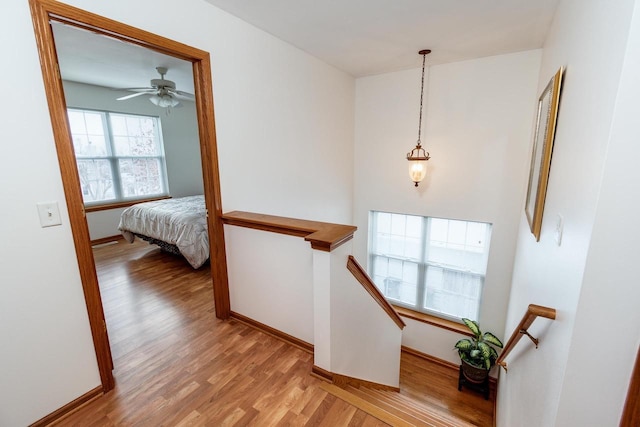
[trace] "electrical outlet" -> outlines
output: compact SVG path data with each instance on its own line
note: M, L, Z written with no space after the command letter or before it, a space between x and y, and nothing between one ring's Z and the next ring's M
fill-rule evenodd
M48 227L52 226L61 225L61 220L58 206L58 202L47 202L45 203L38 203L37 205L40 221L41 227Z

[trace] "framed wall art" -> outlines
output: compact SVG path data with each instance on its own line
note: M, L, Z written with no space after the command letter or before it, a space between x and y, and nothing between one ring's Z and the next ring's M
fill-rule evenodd
M539 242L546 194L551 162L562 78L564 70L562 66L551 79L539 98L538 103L536 122L533 139L533 147L525 211L532 233Z

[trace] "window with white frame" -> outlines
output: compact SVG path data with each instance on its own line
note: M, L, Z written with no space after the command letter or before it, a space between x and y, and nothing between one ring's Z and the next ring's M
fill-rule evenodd
M68 115L83 196L85 204L92 205L168 195L165 160L159 121L157 117L88 110L68 109Z
M491 232L491 224L478 222L436 218L372 211L370 215L369 260L369 273L377 286L392 303L414 310L457 321L463 317L478 320L479 311L486 270Z

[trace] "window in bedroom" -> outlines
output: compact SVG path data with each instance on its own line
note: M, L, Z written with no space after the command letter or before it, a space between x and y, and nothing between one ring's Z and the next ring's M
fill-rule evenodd
M157 117L89 110L67 109L84 202L88 205L104 204L167 195L168 191L165 160L159 121Z
M421 312L456 321L463 317L478 320L481 297L485 279L491 233L491 224L478 222L436 218L372 211L370 215L369 260L369 273L378 287L393 304Z

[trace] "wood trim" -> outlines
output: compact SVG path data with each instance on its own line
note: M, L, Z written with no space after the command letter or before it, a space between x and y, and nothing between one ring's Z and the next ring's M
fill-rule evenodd
M196 105L198 117L205 202L208 215L208 224L210 247L210 259L216 317L222 319L228 319L231 313L224 229L222 218L222 204L218 155L215 123L211 65L209 53L205 53L199 60L193 63L194 82L196 94Z
M543 317L548 318L554 320L556 317L556 311L555 309L537 305L531 303L528 307L528 312L533 316Z
M453 370L457 372L459 369L459 365L436 357L428 354L406 346L401 346L401 351L406 353L417 357L427 361L449 369ZM489 377L489 382L492 389L497 391L497 378L492 376ZM497 396L497 394L494 395Z
M260 322L238 313L231 311L230 313L230 317L245 324L261 331L262 332L288 343L309 353L313 354L314 350L314 345L274 328Z
M106 210L116 209L125 207L129 207L139 203L149 202L154 201L168 199L173 198L170 196L160 196L162 197L146 198L119 202L115 203L96 205L85 206L85 213L94 212Z
M192 62L194 78L194 91L196 95L196 110L200 141L205 201L208 213L208 222L211 251L210 258L216 316L222 319L230 318L230 305L222 210L213 100L212 78L209 53L143 30L82 10L54 0L29 0L49 110L76 253L103 391L107 392L114 387L112 358L90 240L73 147L69 129L64 92L59 71L55 44L50 23L52 19L99 33Z
M133 44L191 62L209 54L204 51L190 46L155 34L105 17L88 12L82 9L67 5L54 0L29 0L39 3L48 13L52 20L95 32Z
M387 391L399 392L400 388L374 382L356 378L336 373L332 373L333 380L333 384L334 384L342 388L344 388L349 385L357 388L362 387L366 387L372 389L382 390Z
M393 305L394 308L400 316L408 318L440 328L471 337L473 335L466 326L450 320L444 319L438 317L399 306Z
M428 354L412 348L402 345L401 347L401 351L407 354L409 354L438 365L447 368L457 371L459 369L459 365L452 362L447 361Z
M342 400L350 404L383 422L394 427L414 427L414 425L402 419L395 415L388 412L372 403L369 402L335 385L323 383L319 386L324 390Z
M373 298L396 324L402 330L406 325L394 308L375 285L372 280L365 271L358 263L352 255L349 255L347 265L347 269L351 272L354 277Z
M223 214L222 218L225 224L300 237L302 237L311 244L313 249L329 252L346 242L352 239L357 227L349 225L337 224L291 218L262 214L239 211L234 211Z
M50 425L66 417L92 401L102 396L103 392L102 386L98 386L55 411L30 425L30 427L42 427Z
M553 320L556 318L556 311L555 309L533 304L529 304L528 308L520 322L513 332L510 338L495 363L507 369L507 365L504 360L522 337L524 335L519 331L527 331L528 329L537 317L544 317Z
M632 427L640 425L640 349L639 347L633 371L631 377L624 408L620 423L620 427Z
M317 378L321 379L330 383L333 383L333 373L317 366L313 364L311 375Z
M124 240L124 237L120 234L117 235L109 236L93 240L90 242L92 246L98 245L106 243L120 241L120 240Z

